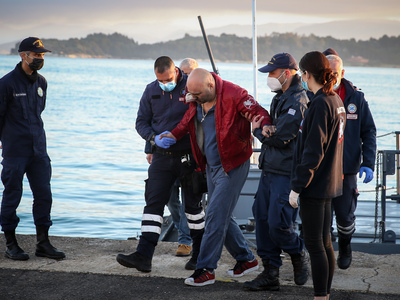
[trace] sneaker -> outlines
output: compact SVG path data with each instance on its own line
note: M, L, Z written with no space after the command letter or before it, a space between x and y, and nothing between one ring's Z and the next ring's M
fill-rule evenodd
M176 252L176 256L189 256L191 254L192 248L191 246L183 244L179 244L178 248Z
M248 273L253 271L258 270L258 262L256 258L255 258L251 261L237 261L237 262L233 269L227 271L227 274L231 276L232 277L240 277Z
M196 270L197 260L197 259L192 256L188 262L186 263L185 268L187 270Z
M118 254L116 259L118 263L126 267L132 268L136 268L138 270L142 272L151 272L151 258L149 258L143 255L138 252L135 252L129 255L119 254Z
M205 269L197 269L189 278L185 279L184 283L187 285L194 286L203 286L216 283L215 282L215 275L214 271L209 271Z

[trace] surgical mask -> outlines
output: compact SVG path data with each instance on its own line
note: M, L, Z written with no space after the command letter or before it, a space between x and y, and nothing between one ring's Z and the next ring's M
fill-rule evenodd
M33 59L33 61L32 63L28 63L26 60L26 62L30 68L31 70L35 71L39 70L43 67L44 63L44 59L40 58L33 58L29 56L28 57L32 59Z
M172 82L169 82L165 84L164 84L160 82L159 83L160 88L164 91L166 92L170 92L176 87L176 83L174 81L170 81Z
M333 90L337 90L340 85L341 81L338 77L337 80L336 84L333 86Z
M267 84L270 89L274 92L277 91L282 90L282 89L283 84L287 81L287 77L283 83L282 85L279 80L283 75L286 72L283 72L278 78L272 77L269 76L267 79Z
M310 91L308 87L308 86L307 82L303 81L302 76L300 76L301 80L302 86L306 91Z

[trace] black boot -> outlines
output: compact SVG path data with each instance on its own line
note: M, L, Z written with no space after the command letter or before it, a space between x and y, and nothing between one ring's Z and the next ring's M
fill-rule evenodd
M36 250L35 255L39 257L45 257L53 259L61 259L65 258L65 256L64 252L58 250L54 247L51 244L49 240L48 234L49 228L48 226L36 226L37 238Z
M269 290L270 291L278 291L280 287L279 278L279 268L269 264L269 259L263 259L263 264L264 268L263 272L258 275L254 280L245 282L243 287L248 290L255 291Z
M290 255L291 257L293 267L294 275L294 280L296 285L303 285L307 282L308 278L309 271L308 270L308 256L305 250L303 249L301 253L297 254Z
M345 237L339 236L338 243L338 248L339 252L337 260L338 267L341 269L348 269L352 261L352 256L351 241L351 237Z
M126 267L131 268L135 268L139 271L144 272L151 272L151 263L152 259L143 255L137 251L129 255L119 254L118 254L116 259L118 263Z
M17 242L15 234L15 230L11 230L13 231L6 231L4 232L6 240L6 248L5 257L15 260L28 260L29 256L25 251L20 248Z
M185 268L187 270L196 270L197 261L200 250L200 248L202 237L204 233L204 229L198 230L191 229L190 231L192 240L192 256L188 262L186 263Z

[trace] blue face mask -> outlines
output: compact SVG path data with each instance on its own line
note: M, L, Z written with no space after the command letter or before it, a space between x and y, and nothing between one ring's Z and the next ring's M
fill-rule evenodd
M176 87L176 83L174 81L170 81L172 82L169 82L165 84L164 84L160 82L159 83L160 88L164 91L166 92L170 92Z
M307 82L303 81L302 76L300 76L301 80L302 86L306 91L310 91L308 87L308 86Z

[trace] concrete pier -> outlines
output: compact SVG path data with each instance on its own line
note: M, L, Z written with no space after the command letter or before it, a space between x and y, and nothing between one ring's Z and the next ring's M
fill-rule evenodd
M5 258L3 254L0 255L0 299L196 299L200 297L208 299L312 299L313 293L311 276L305 286L299 287L294 284L292 267L289 255L285 255L283 265L280 270L281 289L277 292L251 292L243 290L242 282L254 279L262 269L239 278L232 279L225 273L235 265L235 260L224 250L216 274L216 284L203 287L189 287L182 282L194 272L183 269L189 257L175 257L177 243L162 242L157 246L150 273L142 273L134 269L126 268L118 264L115 258L118 253L130 254L136 249L137 240L116 240L85 238L51 237L52 244L66 253L66 259L58 261L35 256L35 235L18 235L17 238L20 246L31 256L28 261L15 261ZM380 255L370 254L354 251L352 266L347 270L335 269L331 299L400 299L400 254ZM0 239L1 252L5 250L5 241L2 235Z

